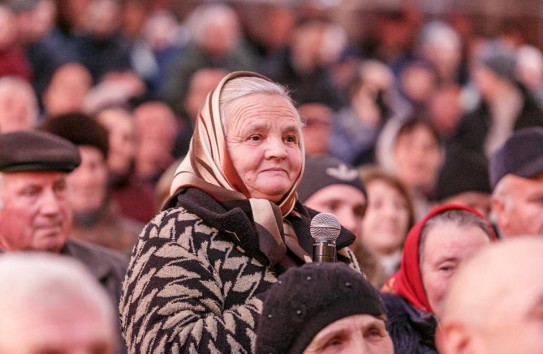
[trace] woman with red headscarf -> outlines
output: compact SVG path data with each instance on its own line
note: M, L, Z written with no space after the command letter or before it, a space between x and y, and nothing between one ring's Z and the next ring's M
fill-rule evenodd
M495 233L489 223L480 213L468 207L448 204L438 207L432 210L409 231L404 247L400 268L383 286L383 298L387 312L387 328L392 338L396 353L437 353L434 337L438 319L441 311L443 299L451 279L461 263L480 249L496 239Z

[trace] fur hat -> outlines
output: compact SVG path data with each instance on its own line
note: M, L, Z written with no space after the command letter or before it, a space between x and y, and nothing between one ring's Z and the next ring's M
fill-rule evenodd
M532 127L520 129L514 132L498 150L491 156L489 173L492 188L493 190L501 178L508 174L511 174L526 178L531 178L543 172L543 127Z
M81 160L77 147L68 141L57 136L43 132L33 131L19 131L0 134L0 172L7 172L38 171L57 171L70 172L80 164Z
M280 354L293 354L302 353L319 331L328 325L340 319L354 315L363 314L374 316L380 316L385 314L385 309L378 292L361 274L343 263L309 263L302 266L291 268L279 277L278 281L267 293L264 301L263 310L257 326L256 353L261 354L275 353Z
M339 184L344 184L352 186L358 189L367 197L367 193L357 169L333 157L329 156L320 155L318 156L307 156L303 176L297 190L298 194L298 199L303 203L308 199L316 192L330 185Z

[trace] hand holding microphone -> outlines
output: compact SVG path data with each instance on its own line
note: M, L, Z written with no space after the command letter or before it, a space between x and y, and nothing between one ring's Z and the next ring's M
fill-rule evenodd
M341 227L339 220L333 214L322 212L313 217L310 226L310 234L314 240L313 249L313 262L336 262L336 240L340 233Z

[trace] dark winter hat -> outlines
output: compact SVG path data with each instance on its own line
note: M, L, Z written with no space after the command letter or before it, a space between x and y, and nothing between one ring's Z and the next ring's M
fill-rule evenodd
M303 203L316 192L327 186L335 184L344 184L352 186L358 189L367 197L367 193L357 169L331 156L317 155L319 156L307 156L303 175L297 190L298 192L298 199Z
M442 201L450 197L458 195L467 192L477 192L489 194L491 193L488 170L488 162L485 156L481 154L463 149L456 149L449 152L444 164L441 169L436 188L436 194L435 196L438 201Z
M8 133L0 134L0 172L46 171L57 171L70 172L80 164L81 160L77 147L68 141L54 135L42 132L34 131L20 131Z
M508 174L511 174L526 178L531 178L543 172L543 127L532 127L520 129L514 132L498 150L491 156L489 173L492 188L493 190L501 178Z
M365 314L373 316L380 316L385 314L385 309L378 292L361 274L343 263L310 263L299 267L291 268L281 275L277 283L273 285L267 293L264 302L263 311L257 325L256 354L263 354L275 353L280 354L293 354L302 353L317 333L326 326L338 320L352 315Z
M95 147L100 150L104 157L107 158L109 149L108 138L108 131L92 117L82 113L68 113L48 118L41 127L41 130L57 135L69 141L78 146L82 145Z

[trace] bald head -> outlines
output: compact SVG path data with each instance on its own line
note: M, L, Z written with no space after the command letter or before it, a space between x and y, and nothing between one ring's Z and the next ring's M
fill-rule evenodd
M465 263L456 274L446 297L438 341L442 354L467 353L466 348L471 353L543 353L543 339L540 335L540 329L543 324L543 283L541 279L543 272L543 239L523 236L503 241L486 248Z

